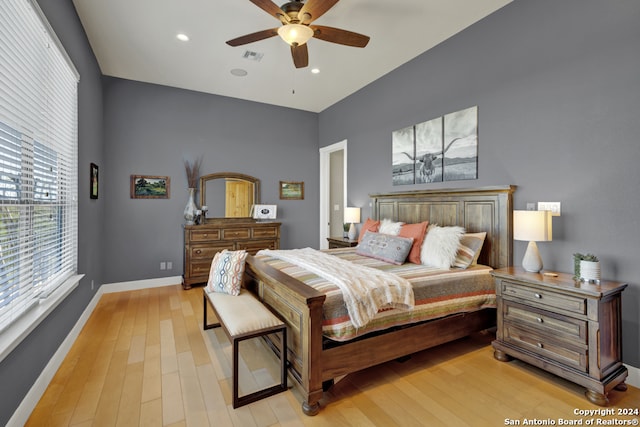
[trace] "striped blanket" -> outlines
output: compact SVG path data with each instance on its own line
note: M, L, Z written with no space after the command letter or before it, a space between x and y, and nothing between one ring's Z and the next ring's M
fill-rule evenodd
M351 321L356 328L366 326L369 322L380 310L392 308L401 309L412 309L414 305L414 296L411 283L407 280L394 274L350 262L311 248L288 250L262 250L257 254L268 256L282 260L306 269L334 284L341 290L348 313Z
M354 248L343 248L323 251L335 259L340 259L347 262L387 272L401 277L411 282L414 292L415 306L412 310L383 309L364 327L356 328L351 321L340 288L330 281L300 266L264 254L258 255L260 259L275 268L301 281L327 296L323 306L323 318L322 327L324 336L335 341L346 341L372 332L403 325L439 318L458 313L471 312L486 308L496 308L495 288L490 267L478 265L464 269L454 268L443 270L416 264L406 263L402 265L395 265L374 259L357 255Z

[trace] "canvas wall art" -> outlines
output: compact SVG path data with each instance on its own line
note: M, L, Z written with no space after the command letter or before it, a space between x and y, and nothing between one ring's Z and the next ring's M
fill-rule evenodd
M393 185L401 185L460 180L477 179L478 144L477 131L477 106L468 108L392 132L392 177Z

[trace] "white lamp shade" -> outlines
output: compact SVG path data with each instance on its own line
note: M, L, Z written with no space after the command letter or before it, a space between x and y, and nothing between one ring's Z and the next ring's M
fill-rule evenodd
M277 31L281 38L287 43L293 46L303 45L314 35L314 31L309 27L305 25L299 24L287 24L279 27Z
M517 210L513 212L514 216L514 239L522 241L530 241L534 242L539 241L552 241L552 215L551 211L519 211Z
M357 207L347 207L345 208L344 217L344 222L347 223L360 223L360 213L361 209Z

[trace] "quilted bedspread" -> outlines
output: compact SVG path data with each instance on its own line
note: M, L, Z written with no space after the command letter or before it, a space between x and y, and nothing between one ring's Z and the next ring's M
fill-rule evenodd
M283 260L262 254L257 257L272 266L301 281L326 295L326 299L323 307L323 333L327 338L337 341L347 341L371 332L383 330L392 327L424 321L464 312L470 312L486 308L496 308L495 287L491 274L491 267L478 265L464 269L454 268L443 270L416 264L408 263L401 265L395 265L355 254L355 248L339 248L324 252L356 264L366 266L397 275L409 281L413 287L415 304L413 309L408 310L398 309L381 309L365 326L356 327L350 317L339 286L304 268Z

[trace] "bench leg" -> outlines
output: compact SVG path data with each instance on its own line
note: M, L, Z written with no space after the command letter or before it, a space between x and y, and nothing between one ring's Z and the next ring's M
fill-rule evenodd
M285 325L281 329L275 330L268 333L276 333L280 332L282 335L282 347L280 352L281 378L281 383L243 396L239 396L239 345L242 340L261 336L266 334L260 334L252 336L244 337L240 339L233 339L233 409L240 407L287 390L287 350L286 327Z
M203 330L206 330L216 328L221 326L221 324L219 323L207 324L207 304L210 304L206 295L203 295L203 308L204 312L203 319Z

